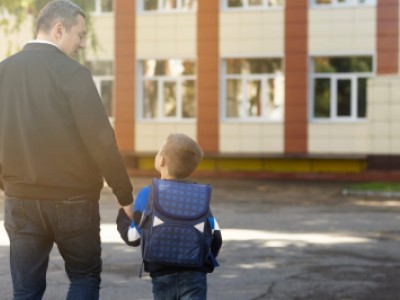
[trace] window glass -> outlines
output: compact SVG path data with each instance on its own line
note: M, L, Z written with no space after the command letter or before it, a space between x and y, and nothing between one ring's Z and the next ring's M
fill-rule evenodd
M144 83L144 92L143 113L143 117L148 118L154 118L158 117L158 107L157 103L158 95L157 81L149 80L145 80Z
M109 75L113 74L113 62L111 61L102 61L98 60L100 61L87 61L85 62L85 66L91 71L92 75L96 76L101 75Z
M113 1L111 0L101 0L101 11L104 12L112 12L113 10Z
M315 79L314 84L314 103L315 101L314 110L314 116L318 118L328 118L330 115L330 97L331 93L330 88L331 88L330 79Z
M323 6L324 5L337 6L341 6L360 5L376 5L377 1L378 0L311 0L311 3L318 6L319 5Z
M314 60L314 71L317 73L346 73L353 72L351 73L362 72L371 72L373 68L372 62L372 57L368 56L359 56L355 57L316 57Z
M161 9L164 10L178 9L177 8L177 0L162 0L162 5Z
M174 60L146 60L144 63L144 76L155 76L159 75L170 76L191 75L195 75L195 66L193 62L189 61L173 59Z
M195 0L182 0L182 8L185 10L193 10L197 8L196 5L197 7L197 1Z
M241 8L245 9L248 8L253 9L257 9L261 8L262 9L274 7L284 6L285 2L285 0L225 0L225 4L226 8L230 9L231 8L235 9L236 8Z
M261 84L262 84L261 80L248 80L247 83L247 93L249 101L247 103L248 108L247 109L247 115L251 117L254 116L260 117L262 114L262 96L261 94L262 90Z
M112 91L113 81L111 80L102 80L101 83L101 90L100 92L101 98L107 114L110 117L112 117Z
M170 12L173 11L189 11L197 9L197 0L140 0L143 1L140 7L145 11Z
M337 83L337 114L339 117L344 116L348 117L351 116L351 80L345 79L339 79Z
M225 117L228 118L279 120L283 120L284 90L284 77L282 71L282 60L278 58L230 58L225 60L225 68L226 70L224 87L226 96L225 103Z
M158 0L144 0L144 10L157 10L158 8Z
M242 7L243 5L243 1L241 0L228 0L227 6L230 7Z
M196 113L195 106L195 81L193 80L186 80L183 82L182 89L182 102L183 108L182 115L183 113L183 118L194 118Z
M271 7L278 6L284 6L285 4L285 0L269 0L268 2L269 6L273 6Z
M163 115L166 117L176 117L177 111L177 99L176 82L164 82L163 89L163 97L164 101L163 110Z
M178 59L164 60L158 60L150 59L142 62L142 68L143 96L141 96L143 103L142 108L141 117L145 119L189 119L196 117L196 82L195 78L196 70L194 61Z
M112 102L113 88L112 90L113 84L113 61L106 61L98 60L96 61L85 61L84 64L91 72L93 77L93 80L95 84L103 103L108 116L112 118Z
M367 89L367 81L369 77L373 76L374 69L373 56L355 56L353 57L316 57L313 61L313 71L311 75L313 82L314 89L312 94L314 107L313 106L312 117L317 119L319 118L333 121L338 120L356 120L360 118L366 118L367 108L367 99L366 95Z
M242 87L241 80L227 80L227 116L229 118L237 118L241 116L240 113L242 91Z
M249 0L249 6L262 6L263 4L263 0Z
M227 74L257 74L270 73L274 73L282 69L282 59L227 59Z
M360 118L364 118L366 117L367 109L367 83L367 78L358 78L358 82L357 87L358 85L357 102L357 108L358 106L357 116Z

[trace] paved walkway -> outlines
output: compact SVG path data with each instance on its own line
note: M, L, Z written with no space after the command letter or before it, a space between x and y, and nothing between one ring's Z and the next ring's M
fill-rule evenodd
M224 242L219 259L222 266L209 276L209 299L228 300L289 300L293 299L326 300L396 300L400 299L400 199L351 197L347 198L341 195L342 184L322 182L283 182L262 180L213 180L213 210L222 228ZM104 268L101 295L102 300L152 299L150 278L138 279L137 275L141 262L139 248L130 248L121 242L115 227L116 200L106 187L101 196L103 255ZM48 287L44 300L64 300L68 286L61 259L55 247L52 254L48 272ZM11 299L12 290L9 270L8 239L3 230L3 200L0 195L0 300ZM137 188L149 183L149 179L140 178L132 181Z

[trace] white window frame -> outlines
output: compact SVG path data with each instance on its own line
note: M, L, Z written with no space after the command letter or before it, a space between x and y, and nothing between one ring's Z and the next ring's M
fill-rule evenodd
M154 14L175 13L190 13L197 12L198 1L202 1L200 0L195 0L196 2L193 9L187 9L182 7L183 3L184 0L177 0L177 8L175 9L167 9L163 8L162 3L163 0L158 0L157 5L158 6L156 10L145 10L144 7L144 0L139 0L137 3L137 10L139 13L150 14Z
M151 76L143 76L143 61L147 59L143 59L138 62L138 89L137 93L139 101L137 101L137 117L139 121L146 122L193 122L196 120L196 116L192 118L184 118L182 114L183 114L183 110L182 87L184 81L190 80L194 81L196 87L197 81L197 75L167 76L163 75ZM144 115L144 104L143 85L145 80L156 81L157 83L157 96L158 94L157 103L157 110L158 117L152 118L146 118ZM176 116L172 117L164 116L163 107L164 109L163 86L163 82L175 82L177 88L176 92L177 98ZM194 100L197 109L197 100L196 95ZM193 59L194 63L197 62Z
M262 0L262 5L257 6L253 6L249 5L249 0L242 0L243 2L243 6L241 7L229 7L228 4L228 0L225 0L221 1L221 9L225 11L249 10L253 11L254 10L283 10L286 4L278 6L270 6L269 4L269 0ZM197 0L200 1L202 0ZM287 1L289 0L284 0Z
M355 53L346 55L341 54L339 55L335 54L329 55L318 55L318 54L310 56L309 89L309 118L310 122L318 123L321 122L364 122L367 118L367 116L363 117L357 117L357 80L360 78L370 78L374 76L376 68L375 66L376 60L374 54L353 54ZM372 59L372 72L333 73L314 73L314 57L323 57L321 56L330 57L370 56ZM314 111L315 100L314 93L314 83L315 79L330 79L330 117L326 118L314 117ZM337 116L337 81L341 79L346 79L351 80L351 116Z
M100 96L101 97L102 97L101 90L101 82L104 81L114 81L114 76L112 75L93 75L93 80ZM112 96L111 103L111 111L112 115L110 116L109 117L110 122L113 123L114 121L114 113L113 115L114 107L113 98Z
M331 3L319 3L318 4L316 0L309 0L309 3L311 7L318 8L323 8L340 7L359 6L376 6L378 0L367 0L367 3L360 3L359 0L344 0L347 2L342 3L337 0L330 0L333 2Z
M282 119L272 119L268 118L267 111L267 92L268 80L272 79L276 79L277 76L274 74L227 74L226 60L232 58L226 57L222 59L221 66L221 85L220 118L222 121L227 123L232 122L284 122L284 114L282 115ZM252 80L261 80L263 92L261 93L262 97L261 102L261 106L262 112L260 116L253 116L235 117L235 118L227 116L227 87L226 83L228 79L241 80L242 90L244 94L244 98L246 99L247 91L246 85L247 81ZM242 101L240 108L243 112L246 112L248 107L248 101ZM256 57L249 57L231 57L236 59L244 58L249 59ZM283 58L274 56L270 57L267 58L277 58L281 59L283 64ZM282 69L283 80L285 80L283 70L283 65ZM282 108L284 111L284 102Z

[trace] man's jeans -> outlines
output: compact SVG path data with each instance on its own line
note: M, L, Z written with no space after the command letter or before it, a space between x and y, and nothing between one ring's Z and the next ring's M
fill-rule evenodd
M42 299L46 286L46 274L50 253L54 243L58 246L59 251L65 262L65 269L70 281L69 291L66 299L77 300L86 300L99 299L100 277L102 265L100 239L100 218L98 201L91 201L81 197L76 197L61 201L54 201L22 199L5 196L5 226L10 239L10 263L14 294L14 300L31 300Z
M192 272L189 271L185 272L180 272L164 275L159 276L152 278L154 300L203 300L207 299L207 280L206 273L200 272Z

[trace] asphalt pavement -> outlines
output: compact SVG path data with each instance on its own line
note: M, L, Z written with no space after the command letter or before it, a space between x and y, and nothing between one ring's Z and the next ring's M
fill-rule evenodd
M202 178L200 182L210 182L213 186L212 209L221 226L224 243L219 258L221 266L208 276L208 299L229 300L365 300L400 300L400 199L375 196L344 196L341 192L346 183L259 180L215 179L209 180ZM141 263L140 249L127 246L120 240L115 223L117 212L116 199L106 186L102 191L100 203L102 226L103 271L102 275L101 300L152 300L150 280L148 276L139 279L138 274ZM55 246L51 255L48 271L45 300L58 300L65 299L68 283L63 262ZM0 300L12 299L12 289L9 266L9 253L8 238L3 227L3 196L0 192ZM132 178L136 190L150 183L150 178Z

